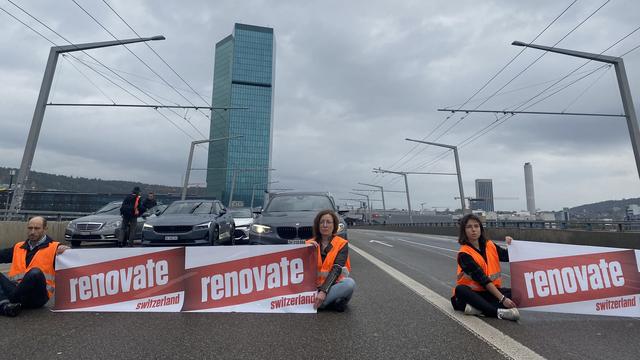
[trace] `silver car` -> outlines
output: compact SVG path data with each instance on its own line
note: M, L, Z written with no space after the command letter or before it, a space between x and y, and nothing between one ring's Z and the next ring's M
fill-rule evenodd
M69 222L65 230L65 240L71 243L72 247L76 247L80 246L82 242L118 242L122 218L120 214L120 208L123 201L115 201L109 203L90 215L73 220ZM167 205L159 205L147 211L143 216L139 217L136 229L136 235L135 239L141 239L142 227L146 219L154 217L160 214Z
M250 228L254 221L254 217L252 212L250 208L230 208L229 210L234 220L235 226L234 236L235 240L235 244L245 243L249 243L249 234Z

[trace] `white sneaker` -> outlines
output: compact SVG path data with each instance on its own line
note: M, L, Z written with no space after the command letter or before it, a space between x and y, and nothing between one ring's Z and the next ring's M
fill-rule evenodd
M515 308L512 308L508 309L498 309L497 312L497 317L500 319L515 321L518 321L520 317L519 311Z
M469 304L466 304L464 312L465 315L480 316L484 315L483 314L482 311L479 310Z

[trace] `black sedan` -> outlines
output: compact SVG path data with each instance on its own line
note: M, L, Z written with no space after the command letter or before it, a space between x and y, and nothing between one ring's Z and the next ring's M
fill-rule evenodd
M218 245L226 243L233 244L234 221L231 215L219 200L185 200L183 201L176 201L167 208L162 215L145 223L142 232L142 246L171 246L194 245Z

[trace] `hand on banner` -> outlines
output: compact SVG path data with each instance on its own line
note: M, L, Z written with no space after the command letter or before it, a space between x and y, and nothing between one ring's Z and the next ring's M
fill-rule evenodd
M65 252L69 247L65 245L60 245L57 247L56 254L59 255Z
M513 239L511 236L505 236L505 240L507 245L511 245L511 243Z
M314 305L314 309L316 309L320 306L321 306L325 299L327 294L323 291L319 290L316 295L316 299Z
M510 298L506 298L506 296L502 303L506 308L515 308L516 306L515 302L513 302Z

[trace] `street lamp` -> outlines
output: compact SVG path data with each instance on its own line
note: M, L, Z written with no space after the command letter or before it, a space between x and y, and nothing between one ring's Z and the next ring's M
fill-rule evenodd
M371 221L371 208L369 198L369 196L365 194L362 194L354 192L350 192L351 194L361 196L366 197L367 201L368 213L367 219L368 218L367 222L370 223ZM365 214L367 213L366 211Z
M359 182L358 184L372 187L379 188L381 192L382 203L383 207L383 214L385 222L386 222L387 217L385 201L384 195L384 191L383 186L375 185L364 183Z
M598 54L577 51L559 48L537 45L518 41L514 41L511 45L534 48L551 52L612 64L614 65L623 106L627 121L628 129L634 154L638 174L640 177L640 132L630 90L629 84L623 60L622 58Z
M255 183L257 184L253 184L252 190L252 194L250 206L253 212L254 203L254 201L256 186L258 185L262 185L262 183ZM266 183L267 191L270 184L278 183L280 181L271 181Z
M181 200L185 200L186 198L190 174L192 165L192 161L195 145L205 143L209 143L222 140L228 140L243 137L243 135L238 135L234 136L228 137L201 140L194 141L191 143L186 172L185 174L182 192Z
M17 214L21 208L25 189L25 185L31 168L44 115L56 67L59 54L78 51L121 45L132 43L160 40L165 40L164 36L159 35L152 37L88 43L51 47L41 86L24 152L22 159L14 193L11 204L10 213Z
M459 190L461 201L461 209L463 214L470 213L467 211L464 196L463 185L461 175L459 160L457 147L455 146L424 141L406 138L405 140L415 142L431 145L435 146L448 148L453 150L456 168L456 172L458 180Z

